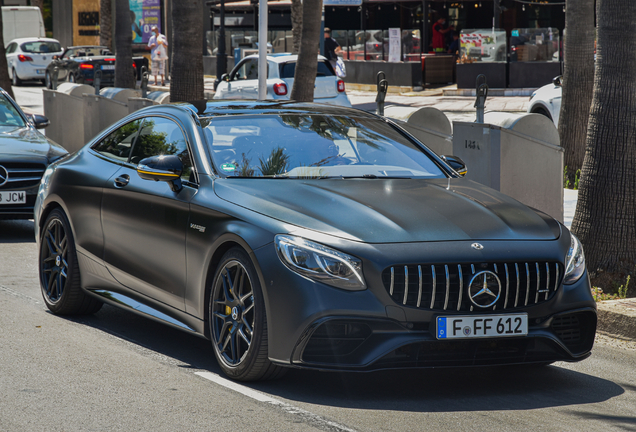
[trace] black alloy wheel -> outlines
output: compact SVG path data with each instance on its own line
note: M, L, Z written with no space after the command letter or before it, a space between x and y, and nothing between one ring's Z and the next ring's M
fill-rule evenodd
M272 365L268 358L267 345L267 331L265 309L259 281L254 267L246 252L239 248L232 248L224 255L215 275L210 297L209 310L210 334L216 358L225 374L236 380L247 381L278 378L284 374L285 369Z
M86 294L80 287L80 274L74 240L67 217L61 209L55 209L49 214L43 227L40 239L39 269L40 273L40 284L44 300L47 306L53 313L63 315L90 314L97 312L102 306L102 302Z
M22 80L20 79L19 78L14 68L12 70L12 85L15 86L19 86L22 84Z

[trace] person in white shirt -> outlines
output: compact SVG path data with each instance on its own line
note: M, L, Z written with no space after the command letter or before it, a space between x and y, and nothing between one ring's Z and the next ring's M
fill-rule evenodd
M167 53L167 47L168 45L166 37L159 32L157 26L152 26L151 30L153 34L149 40L148 45L151 49L151 73L154 77L155 86L158 82L157 76L161 75L161 86L165 85L164 77L165 73L165 63L168 58Z

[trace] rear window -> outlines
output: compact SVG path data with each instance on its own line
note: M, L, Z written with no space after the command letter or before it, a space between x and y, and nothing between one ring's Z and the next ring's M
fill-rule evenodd
M58 42L42 41L34 41L32 42L28 42L21 45L21 51L29 53L47 53L58 52L62 51L61 46Z
M295 72L296 62L288 62L280 66L280 74L281 78L294 78ZM331 66L328 62L324 61L318 61L317 68L317 77L326 76L333 76L335 75Z

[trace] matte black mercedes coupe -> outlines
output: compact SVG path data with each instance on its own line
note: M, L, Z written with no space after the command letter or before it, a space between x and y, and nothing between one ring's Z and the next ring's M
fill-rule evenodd
M209 338L219 363L226 375L239 380L275 379L288 367L342 370L531 363L544 364L559 360L576 361L590 356L596 327L596 312L580 243L561 223L493 190L461 177L445 160L461 168L460 161L439 157L389 120L358 110L324 105L243 101L152 106L134 113L103 132L81 150L48 167L38 193L36 220L41 285L46 306L56 314L95 313L105 301Z

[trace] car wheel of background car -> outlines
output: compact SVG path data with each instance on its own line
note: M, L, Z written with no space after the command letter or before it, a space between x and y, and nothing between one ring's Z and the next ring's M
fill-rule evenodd
M533 113L543 115L547 117L552 121L552 118L549 112L543 108L537 108L533 110Z
M72 73L71 72L68 76L68 82L73 83L77 82L76 81L75 75Z
M67 217L61 209L55 209L47 217L40 240L39 268L40 272L40 284L44 300L49 310L56 314L65 315L91 314L97 312L102 306L102 302L87 295L80 287L80 275L73 235Z
M22 84L22 80L18 78L17 74L15 70L16 69L12 69L12 85L15 86L19 86Z
M279 378L287 371L283 368L273 365L268 358L268 343L265 305L259 281L254 266L245 251L237 247L225 253L217 269L212 285L209 306L209 318L211 339L217 360L224 373L235 380L248 381Z

